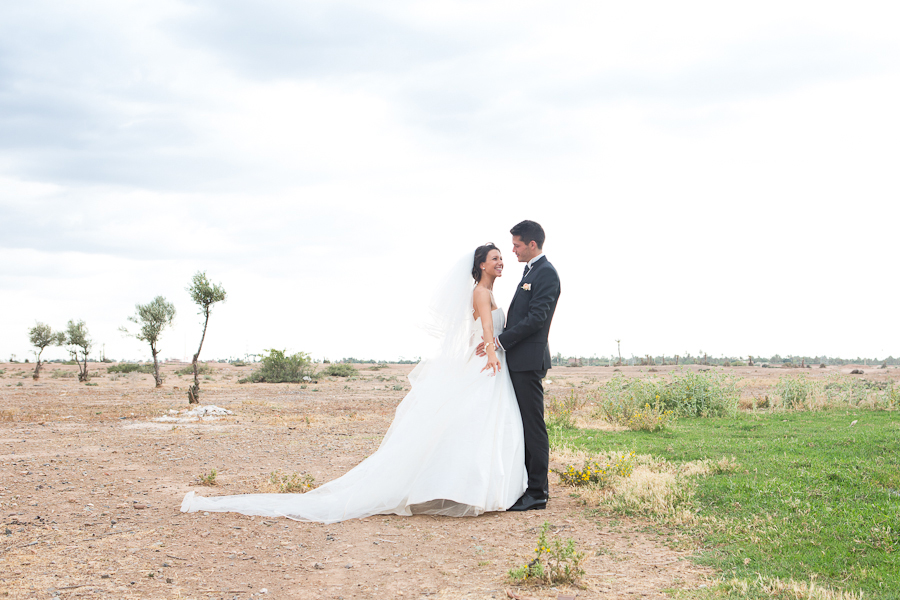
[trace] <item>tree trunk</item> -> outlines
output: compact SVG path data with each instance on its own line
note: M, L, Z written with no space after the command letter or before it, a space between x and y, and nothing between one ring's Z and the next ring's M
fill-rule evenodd
M198 374L198 361L207 330L209 314L209 310L208 306L205 310L205 321L200 343L197 351L193 356L192 362L194 383L189 389L188 392L189 404L199 403L200 388Z
M41 355L42 351L37 354L35 370L33 376L33 380L38 380L39 378L40 370L42 365L41 360Z
M159 366L157 357L158 355L158 351L155 346L156 345L151 343L151 349L154 362L154 374L156 385L155 387L158 388L162 386L162 381L159 370Z
M79 373L78 378L79 382L85 382L89 381L89 376L87 368L87 353L85 352L83 356L83 364L79 361L78 357L78 353L76 351L75 356L76 362L79 368Z

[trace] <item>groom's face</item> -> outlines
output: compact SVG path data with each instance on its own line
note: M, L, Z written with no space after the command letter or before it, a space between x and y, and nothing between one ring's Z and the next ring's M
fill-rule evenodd
M512 236L513 248L513 252L517 257L519 262L527 262L537 255L538 251L536 242L532 241L526 244L519 236Z

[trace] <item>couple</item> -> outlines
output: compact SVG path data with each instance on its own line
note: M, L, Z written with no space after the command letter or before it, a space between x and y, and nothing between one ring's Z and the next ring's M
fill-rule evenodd
M525 220L511 229L514 254L527 266L510 305L508 323L493 299L492 286L503 270L502 254L492 243L481 246L458 263L445 280L433 304L430 331L440 339L440 353L422 362L410 373L411 391L397 407L395 417L378 450L343 476L304 494L253 494L204 498L188 492L181 506L182 511L236 512L248 515L283 516L298 520L330 523L379 514L473 516L489 511L545 509L548 498L549 443L543 416L543 379L550 364L548 333L561 288L557 272L542 253L545 234L540 224Z

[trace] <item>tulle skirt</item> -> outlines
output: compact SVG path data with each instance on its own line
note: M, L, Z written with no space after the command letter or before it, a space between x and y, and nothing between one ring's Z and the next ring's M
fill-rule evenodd
M484 512L506 510L525 492L527 481L524 459L524 442L521 418L502 352L500 356L502 369L496 377L481 371L486 359L476 357L472 346L461 360L433 359L422 361L410 374L411 390L398 406L395 417L378 450L344 475L304 494L251 494L214 497L201 497L190 491L183 500L181 512L229 512L328 523L380 514L429 514L459 517L476 516Z

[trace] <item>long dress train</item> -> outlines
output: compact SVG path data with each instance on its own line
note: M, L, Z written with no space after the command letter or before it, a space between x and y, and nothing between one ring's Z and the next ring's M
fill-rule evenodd
M475 347L481 340L481 318L471 322L467 350L462 360L435 359L422 361L410 374L411 390L397 407L394 420L376 452L342 476L304 494L251 494L214 497L201 497L190 491L184 498L180 511L236 512L248 515L283 516L298 520L330 523L378 514L430 514L452 516L476 516L484 512L506 510L525 492L527 479L524 463L524 447L522 422L502 350L497 352L502 368L496 376L481 371L486 359L475 355ZM503 331L504 313L498 308L492 312L495 335Z

